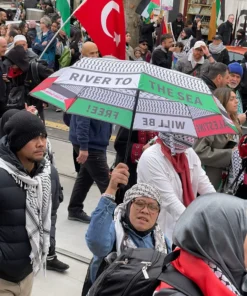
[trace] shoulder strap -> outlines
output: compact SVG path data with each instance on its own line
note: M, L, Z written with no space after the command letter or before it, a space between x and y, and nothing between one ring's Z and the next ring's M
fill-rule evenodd
M203 296L202 292L196 284L177 271L172 265L169 265L166 271L161 274L158 279L170 285L174 288L180 292L181 292L187 296Z
M198 68L203 64L201 64L197 63L193 69L185 73L186 74L190 75L191 74Z
M34 60L32 61L31 62L31 72L34 83L34 84L38 85L41 81L40 82L40 78L38 74L38 62Z

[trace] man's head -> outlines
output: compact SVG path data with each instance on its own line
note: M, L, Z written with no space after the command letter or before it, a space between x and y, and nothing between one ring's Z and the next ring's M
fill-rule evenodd
M190 38L192 34L192 32L191 28L187 27L188 28L185 28L182 30L181 35L180 35L183 40Z
M47 133L44 124L38 116L32 114L26 110L22 110L13 115L4 126L4 130L7 136L8 141L10 149L14 152L23 164L29 163L33 164L42 160L44 156L46 148L46 143Z
M221 63L214 63L209 66L209 70L206 76L211 80L213 81L217 88L227 86L229 82L229 70L227 66L225 64Z
M0 11L0 22L1 24L5 24L5 23L7 20L7 16L6 12L2 11Z
M198 23L200 20L201 22L201 16L200 15L196 15L195 17L195 21Z
M0 57L3 57L5 55L7 48L7 42L5 38L1 37L0 38Z
M161 199L159 190L155 187L148 184L140 183L135 185L130 189L126 193L124 199L124 203L126 206L126 210L127 220L129 220L134 229L138 231L147 231L153 228L155 225L160 211Z
M41 18L40 21L40 27L42 31L43 32L47 32L50 28L52 23L50 18L47 16L45 16Z
M182 13L178 13L177 17L177 21L180 22L183 20L183 14Z
M8 32L5 37L5 38L7 42L7 44L9 44L13 43L14 39L14 37L19 33L15 30L11 30L13 31Z
M228 17L228 21L233 24L234 20L234 15L232 14L231 13Z
M24 35L16 35L14 38L14 42L13 40L14 46L18 46L18 45L22 46L26 51L28 48L28 46L26 38Z
M232 89L236 89L239 85L241 81L243 74L243 69L241 65L239 63L235 62L228 65L229 72L230 78L229 76L229 81L228 86Z
M190 20L188 20L185 25L186 28L190 28L191 29L193 25L193 22Z
M173 37L171 34L164 34L166 35L162 35L161 38L161 45L164 49L168 49L172 47L174 42Z
M217 46L221 44L223 39L222 40L222 36L218 35L215 35L213 38L213 43L216 47Z
M239 40L244 39L245 39L245 30L243 29L239 29L237 32L236 38Z
M201 60L201 59L204 55L203 49L201 48L205 47L206 47L206 46L205 42L201 41L197 41L194 46L193 49L193 54L194 60L198 61Z
M95 43L91 42L88 41L83 44L82 50L81 52L83 57L95 58L99 57L99 53L97 45Z

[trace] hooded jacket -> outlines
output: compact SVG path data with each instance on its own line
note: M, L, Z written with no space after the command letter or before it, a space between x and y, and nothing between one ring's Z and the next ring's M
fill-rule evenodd
M233 24L231 23L227 20L226 22L221 24L218 29L218 34L221 35L223 40L222 40L224 45L228 45L230 44L233 28Z
M245 273L244 254L244 243L247 233L247 224L246 215L247 201L229 195L216 193L215 194L199 197L188 207L177 223L173 235L174 243L183 250L193 256L210 262L220 268L223 274L240 293L242 280ZM165 289L155 294L155 296L166 296L170 295L177 296L185 295L173 289ZM204 285L211 285L210 280Z
M152 64L159 66L164 68L171 69L172 64L172 60L173 52L169 51L170 50L164 49L160 44L154 51L152 55Z
M178 21L177 19L173 22L172 23L172 28L175 39L176 40L177 40L180 34L184 28L184 22L182 21Z

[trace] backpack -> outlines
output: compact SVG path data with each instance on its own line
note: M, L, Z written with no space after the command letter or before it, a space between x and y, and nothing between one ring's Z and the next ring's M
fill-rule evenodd
M178 250L167 255L152 249L146 248L138 248L134 249L130 248L121 254L96 280L89 291L88 296L107 296L111 295L118 296L151 296L159 283L158 279L164 268L166 270L166 265L177 258L180 255Z
M12 87L8 95L7 105L7 109L20 109L20 110L24 108L25 107L25 103L26 93L25 86L23 85L19 86L16 86Z
M58 60L58 61L61 69L62 68L70 66L71 60L72 59L71 52L70 48L66 46L63 51L59 59Z

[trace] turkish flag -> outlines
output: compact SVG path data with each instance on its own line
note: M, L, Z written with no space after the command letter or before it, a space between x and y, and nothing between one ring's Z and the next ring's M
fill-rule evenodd
M97 45L100 52L102 56L109 55L115 56L117 58L125 60L125 50L126 46L125 35L125 22L123 0L97 0L99 1L91 0L85 0L75 12L74 14L81 24L86 30Z

